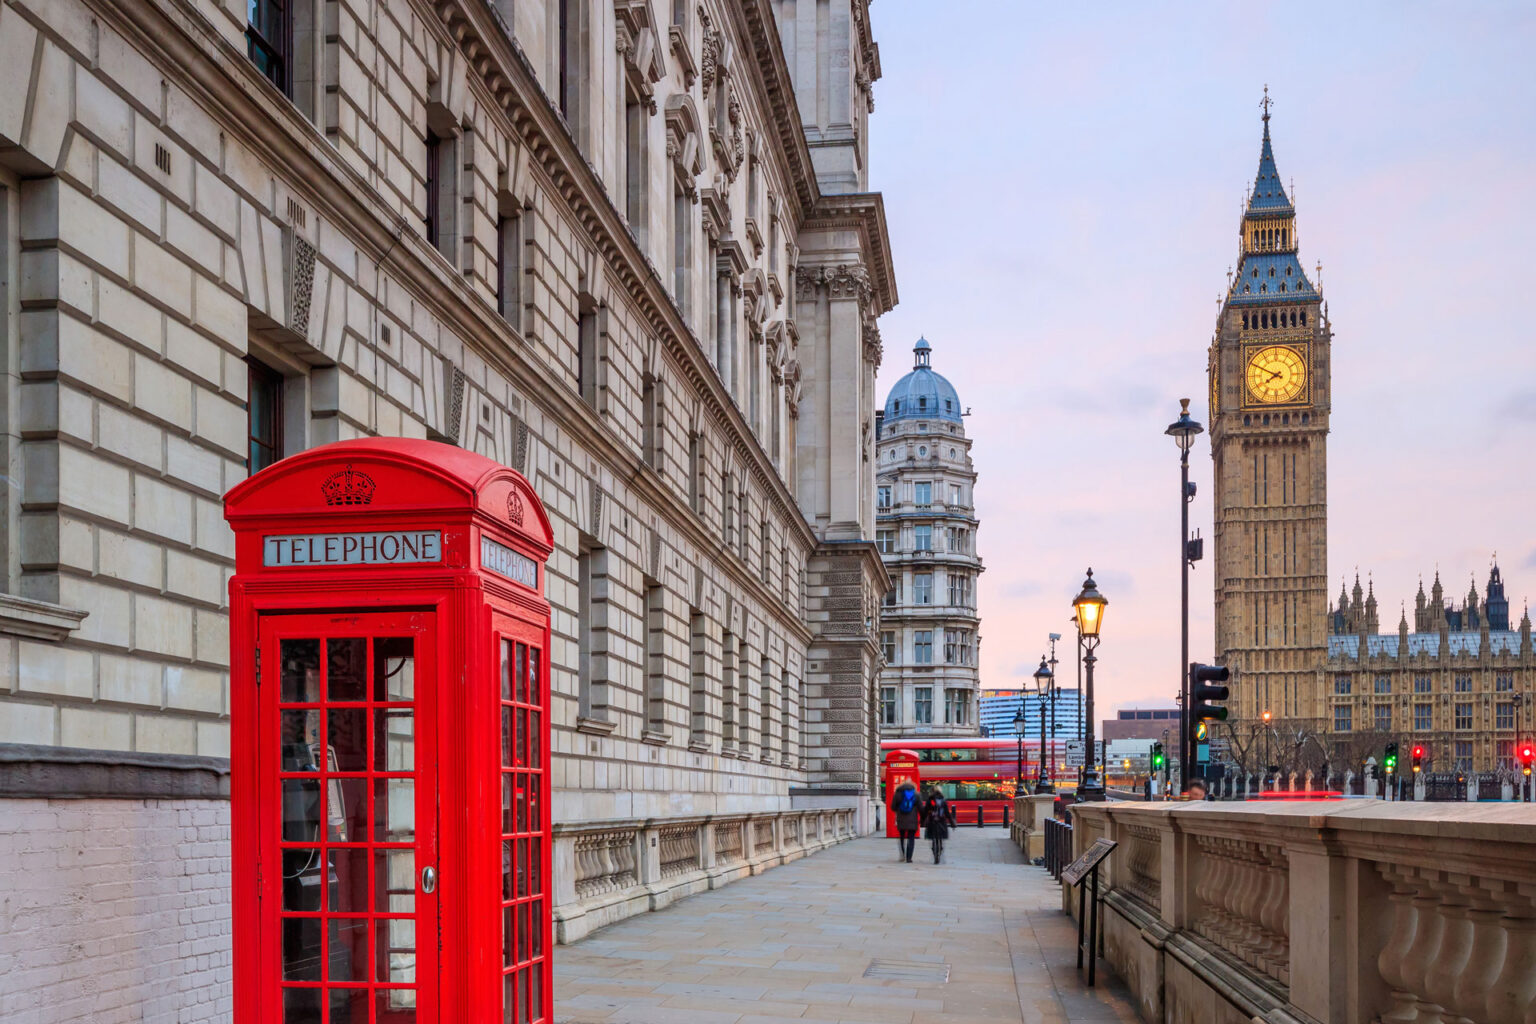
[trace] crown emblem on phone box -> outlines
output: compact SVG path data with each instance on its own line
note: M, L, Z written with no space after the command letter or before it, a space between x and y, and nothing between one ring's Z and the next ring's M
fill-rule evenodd
M343 470L334 473L325 479L321 487L327 505L365 505L371 503L376 486L371 477L347 465Z

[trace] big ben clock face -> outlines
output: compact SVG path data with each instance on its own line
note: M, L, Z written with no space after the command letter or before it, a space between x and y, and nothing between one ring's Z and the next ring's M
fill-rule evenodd
M1246 376L1248 393L1254 401L1264 404L1280 404L1294 402L1304 395L1307 381L1306 361L1302 353L1291 347L1275 345L1263 348L1253 353L1248 362Z

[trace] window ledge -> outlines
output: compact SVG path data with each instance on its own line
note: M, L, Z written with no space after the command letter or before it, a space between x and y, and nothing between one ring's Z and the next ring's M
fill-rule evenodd
M601 735L608 735L613 733L617 727L617 721L587 717L578 717L576 725L577 731L587 733Z
M645 729L642 733L640 738L643 743L658 745L664 745L669 742L670 737L668 732L660 730Z
M701 754L707 754L712 752L707 740L699 740L689 742L688 751Z
M51 641L61 641L78 628L89 612L9 594L0 594L0 634L15 635Z

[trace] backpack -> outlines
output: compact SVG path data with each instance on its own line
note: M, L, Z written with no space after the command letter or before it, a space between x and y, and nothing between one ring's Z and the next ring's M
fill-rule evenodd
M904 788L897 795L896 812L902 814L912 813L917 808L917 797L914 789Z

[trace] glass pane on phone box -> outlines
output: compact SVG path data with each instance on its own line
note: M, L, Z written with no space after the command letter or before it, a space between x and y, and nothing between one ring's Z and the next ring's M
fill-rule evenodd
M530 840L524 839L517 841L517 847L515 852L516 898L521 898L529 896L528 857Z
M513 858L514 854L514 846L512 841L503 841L502 846L502 900L509 900L513 898L514 878Z
M280 770L287 772L319 772L320 764L317 756L320 730L320 712L316 710L283 710L280 714Z
M322 990L317 988L285 988L283 992L283 1024L322 1024Z
M542 901L536 901L526 905L531 917L532 924L530 928L531 946L532 944L531 954L534 958L542 956L544 951L543 946L544 932L543 928Z
M282 953L283 973L284 979L300 981L316 981L321 979L321 929L322 919L286 917L282 919Z
M501 643L500 674L500 691L502 700L510 701L514 699L513 669L514 663L512 642L504 639Z
M527 653L528 649L525 644L519 643L516 646L516 687L517 701L526 703L528 699L527 692Z
M535 967L526 971L529 991L528 1003L530 1020L538 1020L543 1011L541 981L542 975L542 969Z
M410 771L414 769L414 711L409 708L383 708L375 712L376 733L374 751L376 771Z
M417 994L415 989L389 989L376 992L376 1002L377 1010L375 1020L376 1024L415 1024Z
M328 849L330 872L327 886L328 892L327 909L333 912L352 913L366 913L371 909L367 896L369 882L367 872L370 852L367 848L340 847Z
M528 713L528 735L529 757L527 764L529 767L538 768L542 767L542 732L541 723L542 717L539 711L533 710Z
M331 842L366 842L368 833L368 780L363 778L329 778L327 782L327 830Z
M516 767L517 764L513 756L513 749L515 729L514 709L504 705L501 709L501 735L502 765L506 767Z
M540 669L541 653L539 648L529 648L529 658L527 679L528 703L537 704L541 701L540 678Z
M414 822L415 802L414 779L375 779L375 840L383 842L410 842L415 840Z
M414 918L376 919L376 948L378 952L380 981L398 984L411 983L416 980L416 946Z
M280 677L280 701L292 703L319 701L319 662L320 640L303 638L281 640L279 647Z
M505 906L503 910L503 966L512 966L517 962L515 958L516 950L516 906Z
M362 701L367 699L366 676L367 641L363 638L331 638L326 641L327 700L332 701Z
M327 710L327 734L330 748L327 754L328 770L347 772L367 771L367 725L370 713L367 708L340 708L332 707Z
M281 855L282 867L283 909L287 911L311 912L320 910L323 887L322 854L320 847L285 848ZM318 929L315 936L318 941Z
M540 792L542 781L541 776L533 774L523 776L521 789L525 792L526 814L525 831L537 832L541 830L542 824L540 796Z
M514 777L511 773L503 772L501 777L502 783L502 794L501 803L502 821L501 830L503 834L510 834L515 831L513 811L514 799Z
M318 843L321 839L322 790L318 779L302 778L286 778L281 781L282 797L282 841L294 843Z
M416 886L415 851L409 849L393 850L375 851L375 910L384 913L414 913Z
M543 893L542 880L542 841L539 837L529 840L528 868L530 883L530 892L535 895Z
M526 961L530 958L531 952L530 934L532 930L529 904L523 904L518 906L518 956L520 962Z
M414 637L382 637L374 639L374 700L399 702L414 700Z
M515 751L518 766L527 766L529 763L527 759L527 733L528 713L526 709L519 708L517 712L517 725Z
M330 1005L329 1024L368 1024L368 1006L371 990L364 988L331 989L328 994Z
M328 981L369 981L367 941L369 918L341 918L333 917L327 919L329 927L329 964Z
M515 830L518 834L527 833L529 826L526 786L529 780L526 775L518 775L516 779L516 788L514 796L515 806Z
M503 1009L503 1024L526 1024L527 1020L525 1001L520 997L524 987L520 984L521 972L504 974Z

